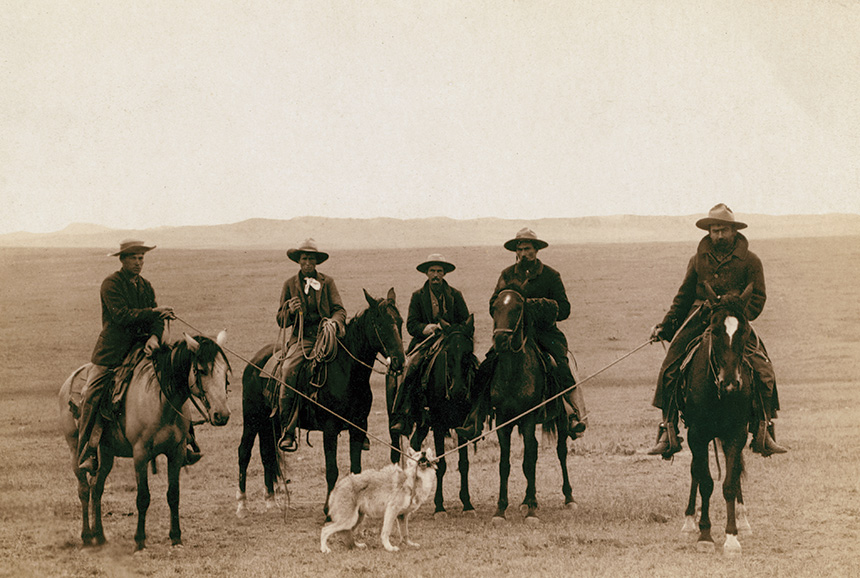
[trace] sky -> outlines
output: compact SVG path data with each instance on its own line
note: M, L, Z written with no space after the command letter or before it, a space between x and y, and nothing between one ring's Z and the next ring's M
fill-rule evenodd
M78 222L125 229L232 223L255 217L286 219L300 216L421 218L425 217L530 219L611 215L694 215L724 201L738 214L860 213L860 3L855 0L597 0L267 1L247 2L202 0L133 2L5 0L0 9L0 233L56 231Z

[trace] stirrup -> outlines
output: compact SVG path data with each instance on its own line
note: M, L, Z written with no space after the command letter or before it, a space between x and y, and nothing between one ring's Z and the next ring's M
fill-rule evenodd
M278 442L278 446L281 451L290 453L297 451L298 447L298 443L296 438L294 434L289 433L285 430L282 435Z

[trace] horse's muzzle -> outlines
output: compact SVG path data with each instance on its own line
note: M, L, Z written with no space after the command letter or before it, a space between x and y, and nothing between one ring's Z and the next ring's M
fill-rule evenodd
M223 426L227 424L229 420L230 416L229 409L224 412L216 411L212 413L211 419L211 423L216 426Z

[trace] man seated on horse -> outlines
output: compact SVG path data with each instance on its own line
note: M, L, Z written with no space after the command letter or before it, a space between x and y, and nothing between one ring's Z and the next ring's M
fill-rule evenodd
M408 435L413 428L412 417L416 408L410 407L413 403L422 413L426 405L425 390L425 380L432 362L431 353L441 340L443 326L454 325L465 323L469 316L469 311L461 292L448 284L444 277L455 269L455 265L449 262L440 254L432 254L415 268L427 276L427 280L421 288L413 292L410 302L406 325L408 332L412 337L407 353L407 361L402 382L394 395L390 414L391 424L389 429L393 435Z
M294 389L298 387L297 378L299 369L305 359L310 359L318 338L325 335L332 340L336 337L341 337L345 334L346 311L333 279L329 276L317 271L316 266L328 260L329 254L319 250L314 239L308 238L297 248L287 250L287 257L300 265L300 271L285 281L281 292L280 305L276 318L279 326L284 329L292 327L279 372L281 381L278 402L282 432L278 444L281 450L291 452L298 448L295 432L298 420L299 398Z
M523 228L511 239L504 244L505 249L516 253L516 262L502 271L490 301L490 314L501 290L514 286L519 288L526 299L546 299L556 303L558 312L556 318L535 326L535 340L540 348L551 356L554 364L551 374L556 381L559 391L572 388L561 397L568 418L568 433L573 440L584 432L587 426L584 404L581 394L575 386L576 382L569 365L567 340L565 335L558 327L556 323L569 317L571 308L561 276L556 270L544 264L537 256L538 251L548 246L548 242L538 239L535 233L527 228ZM475 380L475 392L477 396L473 395L473 409L462 428L457 428L457 433L471 439L478 437L489 410L489 386L498 356L492 347L479 367Z
M78 453L80 469L92 474L98 470L97 449L99 440L90 440L101 410L102 400L107 392L108 402L113 388L115 372L135 346L146 342L146 349L150 351L157 347L165 326L164 320L176 318L171 307L157 305L154 291L151 283L140 275L144 262L144 255L156 246L146 246L142 241L128 239L121 242L119 250L108 256L118 256L122 267L104 279L100 289L100 297L102 313L102 329L91 357L92 364L82 393L81 414L78 430ZM186 463L194 463L200 459L199 451L187 450Z
M647 452L668 459L682 447L678 436L678 403L683 395L681 386L683 379L681 366L691 343L703 334L709 323L709 312L705 284L709 283L718 297L733 291L739 294L752 282L753 288L745 313L748 321L756 319L762 311L766 300L765 284L762 264L758 256L749 250L748 239L737 231L748 226L744 223L736 220L732 211L722 202L711 209L708 216L697 221L695 226L709 232L700 240L696 254L689 261L686 274L669 310L662 321L652 330L652 339L671 342L659 373L653 405L662 409L663 417L659 427L657 444ZM753 370L753 394L754 408L751 422L754 435L752 449L765 457L775 453L785 453L786 449L778 445L773 438L773 420L779 407L774 370L763 344L753 333L745 355Z

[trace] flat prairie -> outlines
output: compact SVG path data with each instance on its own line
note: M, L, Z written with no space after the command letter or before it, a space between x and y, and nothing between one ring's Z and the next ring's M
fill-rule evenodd
M159 304L172 306L184 322L172 322L171 334L226 331L232 371L229 424L221 428L198 426L204 459L181 473L181 514L184 548L170 547L165 468L150 478L152 501L147 521L148 549L132 556L136 490L130 460L117 460L104 496L105 547L80 548L80 508L68 450L57 427L57 390L69 373L88 360L100 328L99 285L120 264L101 249L0 249L0 576L436 576L449 572L469 576L858 576L860 567L860 237L757 240L751 234L751 247L764 261L768 298L764 312L754 324L775 362L782 407L776 426L778 440L791 449L787 454L765 459L746 451L745 499L754 533L741 539L743 554L732 558L721 554L726 509L718 486L711 501L716 552L698 553L692 538L680 535L689 484L690 453L686 448L670 462L646 455L660 417L650 403L664 348L655 343L605 368L645 342L670 305L695 246L687 243L566 245L547 247L538 256L562 273L572 306L571 318L561 324L573 350L591 418L586 436L570 444L569 470L578 507L564 510L559 467L552 442L543 439L538 464L539 525L525 524L517 507L510 507L506 526L491 525L498 489L498 444L493 436L470 448L472 498L478 516L462 515L456 460L450 460L445 483L447 518L433 517L433 503L424 504L411 520L411 538L422 546L388 554L379 543L380 520L365 521L366 550L349 550L335 538L330 556L318 552L325 490L321 433L303 434L300 450L285 457L289 483L276 508L265 509L262 468L255 448L248 479L249 517L236 518L237 449L242 429L241 375L248 357L279 334L274 318L282 282L298 270L282 251L156 249L147 255L143 275L154 284ZM319 269L335 278L350 316L365 306L362 289L379 298L393 286L404 317L411 293L426 280L414 267L437 248L335 252ZM440 249L458 267L446 279L462 291L476 318L476 354L482 359L491 339L488 299L501 269L513 262L513 255L500 247L449 247ZM364 468L380 468L388 463L387 426L382 377L373 375L372 448L364 454ZM520 467L523 444L516 439L510 489L512 506L521 502L526 485ZM341 436L340 472L348 472L346 436Z

